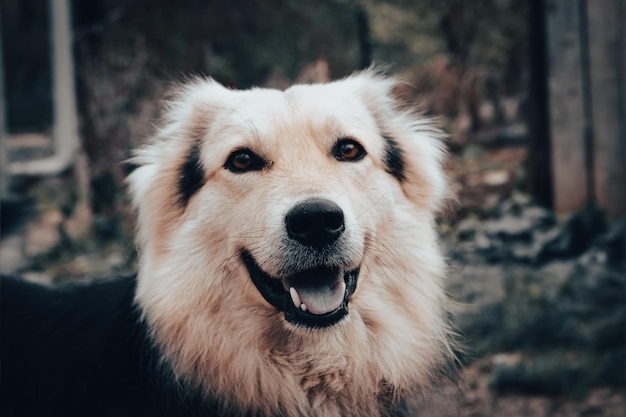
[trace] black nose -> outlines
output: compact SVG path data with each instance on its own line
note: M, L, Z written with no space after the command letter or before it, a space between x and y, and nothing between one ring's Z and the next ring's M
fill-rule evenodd
M345 229L343 212L339 206L331 201L326 199L312 198L299 203L292 208L287 214L285 220L288 236L302 244L311 247L320 248L333 242L338 239L341 234Z

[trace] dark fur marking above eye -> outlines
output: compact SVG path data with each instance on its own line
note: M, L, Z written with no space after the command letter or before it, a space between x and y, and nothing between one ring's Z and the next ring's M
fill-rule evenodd
M186 206L192 196L204 185L205 179L205 174L200 159L200 148L197 142L190 150L185 162L181 167L179 173L178 181L179 201L181 205Z
M385 159L386 171L392 175L397 179L401 181L405 180L405 173L404 152L399 146L397 142L392 138L387 136L383 136L386 142L385 153Z

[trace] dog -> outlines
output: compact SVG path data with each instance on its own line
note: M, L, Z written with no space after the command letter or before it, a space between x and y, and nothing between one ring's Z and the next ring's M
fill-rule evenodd
M402 399L430 385L442 367L453 359L444 284L446 266L438 244L434 218L447 194L443 170L442 133L431 120L402 105L394 93L400 82L371 68L328 84L296 85L283 91L269 89L231 90L210 79L196 79L181 87L169 102L164 120L151 142L137 151L131 162L138 166L127 179L137 215L138 274L131 277L52 289L5 277L2 283L2 388L0 409L3 416L355 416L387 416L400 414Z

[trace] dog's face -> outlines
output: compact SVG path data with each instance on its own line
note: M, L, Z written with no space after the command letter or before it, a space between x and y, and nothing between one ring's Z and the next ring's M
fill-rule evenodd
M418 366L407 374L424 373L440 358L446 328L442 320L441 261L433 229L433 213L443 194L444 181L440 168L441 153L436 132L428 122L398 109L392 97L393 81L368 72L331 84L293 87L283 92L261 89L233 92L212 81L198 81L183 89L169 111L168 121L156 141L136 158L141 165L129 179L139 213L140 270L137 299L174 370L183 378L199 382L213 393L230 391L223 379L246 378L249 372L265 374L250 391L262 392L269 379L281 384L286 372L293 373L296 386L308 377L304 362L317 373L355 373L354 366L370 366L378 360L380 369L365 378L372 384L420 383L419 377L403 375L402 366ZM214 361L241 360L240 366L223 367ZM428 359L402 363L405 357L422 354ZM247 407L263 408L257 401Z

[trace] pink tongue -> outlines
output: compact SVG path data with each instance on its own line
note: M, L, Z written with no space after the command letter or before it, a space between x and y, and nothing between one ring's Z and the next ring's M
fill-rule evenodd
M315 315L321 315L329 313L338 309L343 302L346 286L344 280L340 279L339 281L329 286L315 287L297 287L295 288L300 298L301 303L305 305L308 312Z

